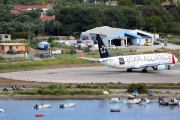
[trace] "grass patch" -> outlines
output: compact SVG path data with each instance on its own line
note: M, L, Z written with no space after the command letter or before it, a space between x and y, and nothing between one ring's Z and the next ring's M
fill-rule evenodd
M103 94L103 90L101 89L94 90L92 89L67 89L66 87L55 85L51 85L47 87L36 88L38 89L33 89L25 91L14 91L14 94L19 94L34 95L78 95L76 94L83 95L101 95Z

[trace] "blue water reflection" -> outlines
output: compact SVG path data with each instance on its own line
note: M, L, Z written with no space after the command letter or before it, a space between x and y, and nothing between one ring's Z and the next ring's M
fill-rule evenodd
M9 99L3 100L1 98L0 103L0 108L3 108L5 112L4 113L0 113L0 120L37 120L35 119L44 120L180 120L180 110L179 106L169 106L167 107L159 106L158 103L153 103L146 105L140 105L136 104L128 105L123 103L119 103L113 104L114 103L109 103L109 100L77 100L75 99L61 100L17 100ZM74 108L65 108L63 109L59 108L59 104L66 103L72 103L72 102L77 104ZM40 104L42 103L47 104L51 104L51 108L41 109L36 110L34 107L36 104ZM110 109L121 109L121 112L110 112ZM42 117L35 117L35 114L37 114L41 113L46 115Z

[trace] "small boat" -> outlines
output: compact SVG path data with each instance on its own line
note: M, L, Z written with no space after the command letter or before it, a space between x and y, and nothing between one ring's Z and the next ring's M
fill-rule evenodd
M75 107L75 103L68 103L66 104L59 104L60 109L61 108L74 107Z
M111 98L110 101L110 103L119 103L123 101L119 98Z
M45 114L37 114L34 116L39 117L45 116Z
M136 97L132 95L128 95L128 99L123 101L125 102L123 103L132 104L137 104L141 102L141 101L140 97L139 99L134 98Z
M148 104L152 101L150 100L149 99L145 97L146 98L141 99L140 105L141 104Z
M3 113L5 111L2 109L0 109L0 112Z
M149 95L150 96L154 96L154 92L150 92Z
M110 109L110 112L120 112L120 109Z
M42 103L41 105L37 105L37 103L34 107L34 109L46 108L50 108L51 106L51 104L44 104Z
M169 98L168 103L170 105L179 105L179 101L180 102L178 99L174 98L170 97L172 98Z
M136 90L132 93L134 96L138 96L138 91Z

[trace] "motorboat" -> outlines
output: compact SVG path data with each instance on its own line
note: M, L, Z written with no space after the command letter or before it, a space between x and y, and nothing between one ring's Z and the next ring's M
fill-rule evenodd
M111 98L110 101L110 103L119 103L123 101L119 98Z
M128 99L123 101L125 102L123 103L133 104L137 104L141 102L141 99L140 98L136 99L135 96L131 95L128 95Z
M148 104L152 101L150 100L149 99L145 97L146 98L142 98L140 104Z
M169 97L168 104L171 105L179 105L179 101L180 102L178 99L171 97L170 99Z
M2 109L0 109L0 112L3 113L5 111Z
M66 104L59 104L60 109L61 108L74 107L75 107L75 103L68 103Z
M50 108L51 106L51 104L43 104L43 103L39 105L36 104L34 107L34 109L46 108Z
M170 98L165 98L164 100L161 98L159 98L159 105L180 105L180 100L174 97L168 97Z
M132 95L137 96L138 96L138 91L136 89L132 94Z

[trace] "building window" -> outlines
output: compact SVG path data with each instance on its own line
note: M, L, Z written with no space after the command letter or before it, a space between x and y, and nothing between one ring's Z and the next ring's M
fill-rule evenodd
M4 46L2 46L2 50L4 50Z
M4 38L8 38L8 35L5 35Z
M18 46L16 46L16 49L18 49Z
M146 39L146 42L148 42L148 39Z

